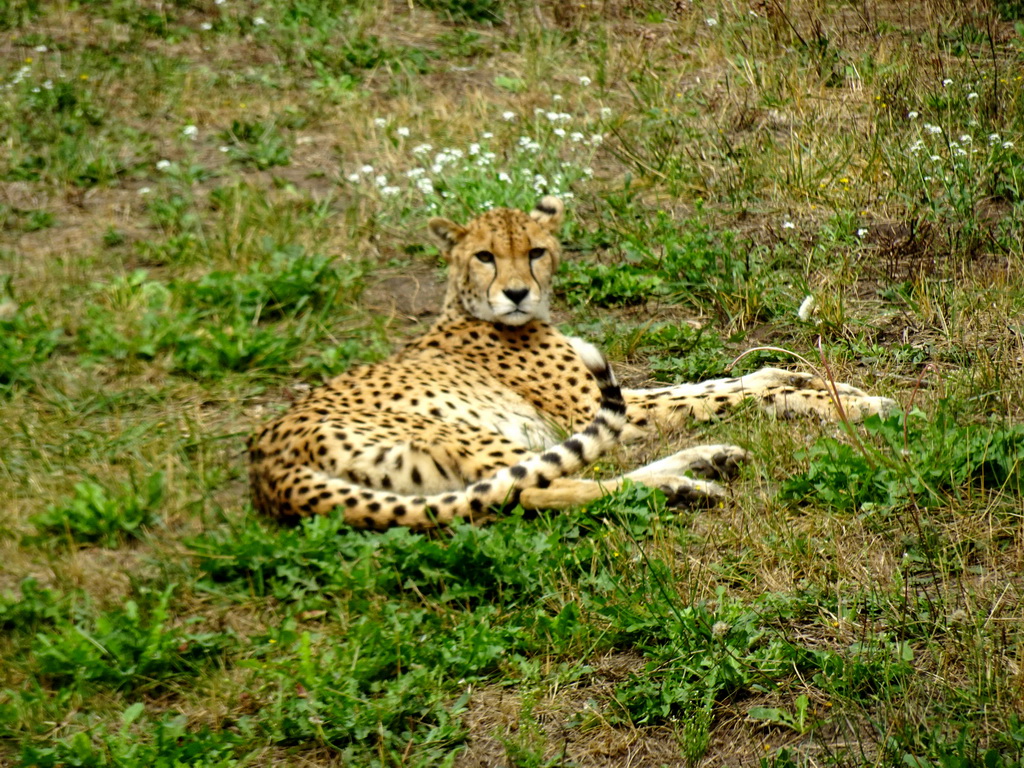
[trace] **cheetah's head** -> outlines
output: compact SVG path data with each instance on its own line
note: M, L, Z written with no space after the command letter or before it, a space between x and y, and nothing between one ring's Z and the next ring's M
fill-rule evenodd
M430 230L441 241L443 254L449 265L449 278L444 311L456 311L484 321L516 326L538 319L546 321L549 316L552 277L557 267L560 251L556 234L563 221L564 205L557 197L544 196L529 214L514 209L498 208L487 212L463 226L446 219L434 218L429 221Z

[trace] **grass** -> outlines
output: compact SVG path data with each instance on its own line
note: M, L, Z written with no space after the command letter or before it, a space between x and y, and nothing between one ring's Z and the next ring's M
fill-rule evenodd
M184 2L45 3L15 0L0 7L0 557L0 763L18 766L240 765L537 766L1017 766L1024 765L1022 519L1024 303L1024 8L1014 1L611 3L551 6L509 0ZM355 533L326 518L287 528L255 516L247 502L244 444L254 427L322 378L385 355L424 328L439 305L441 272L423 226L431 214L464 219L491 205L529 206L547 192L569 202L557 321L606 348L628 383L685 381L794 362L789 348L840 379L898 399L905 412L849 431L835 425L773 421L749 407L602 463L603 473L697 442L740 443L754 454L721 510L667 511L658 494L637 487L568 514L508 518L482 530L461 526L434 536Z

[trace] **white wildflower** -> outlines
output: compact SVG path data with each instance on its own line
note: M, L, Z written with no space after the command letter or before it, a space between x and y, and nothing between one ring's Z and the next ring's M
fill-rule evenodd
M606 119L611 117L613 110L609 107L602 107L599 111L601 118Z
M907 118L910 120L915 120L919 115L920 114L916 111L911 110L907 114Z
M502 113L502 119L510 122L516 120L516 114L511 111L506 111Z
M421 177L426 173L425 169L421 167L417 167L409 170L405 174L407 178L414 179Z
M972 142L972 137L967 134L963 134L958 137L959 142L970 145Z
M408 137L410 134L410 128L403 126L401 126L396 129L396 134L401 137Z
M975 100L979 98L979 94L975 92L971 92L969 93L968 93L966 98L970 101L971 101Z
M374 180L377 185L382 188L388 186L388 181L386 176L382 174L376 176Z
M480 151L480 145L474 142L469 145L467 150L469 155L472 156L478 155Z
M481 138L484 139L489 139L493 137L493 133L489 131L486 131L481 134Z
M579 81L580 85L586 87L591 85L592 81L590 77L584 75L579 77Z
M198 128L194 125L189 124L183 127L182 131L182 135L187 138L194 139L198 136Z
M930 155L929 159L934 162L941 162L942 158L940 156L936 155Z
M431 179L426 177L416 180L416 186L421 193L425 195L433 193L434 189Z
M584 134L580 132L573 132L569 134L570 140L578 143L584 139Z
M710 27L717 26L718 22L717 18L711 17L705 19L705 24Z
M171 162L165 159L161 159L155 164L157 170L165 170L171 166Z
M384 118L375 118L374 123L376 127L381 128L385 127L387 124L387 120Z
M811 317L816 305L816 301L813 295L807 295L799 307L797 314L799 319L804 322L807 322Z
M855 235L859 238L863 238L867 235L869 230L866 228L858 228Z
M391 197L389 196L394 196L400 193L401 189L396 186L386 186L381 189L381 195Z
M711 631L713 638L721 638L727 635L731 629L731 625L724 621L718 621L713 624Z
M262 16L258 16L253 19L253 26L263 26L267 24L266 20Z
M512 179L506 172L502 171L503 172L499 172L498 177L499 181L506 183L511 183Z
M993 133L988 136L988 141L990 145L996 143L1001 139L998 133Z
M604 139L603 134L592 134L588 142L593 145L598 145L602 143Z
M1014 142L1010 141L1007 141L1002 143L1002 145L1001 145L1003 149L1010 149L1014 147Z
M374 167L368 164L361 166L360 171L362 174L367 175L374 173Z
M204 31L210 31L212 28L212 23L208 22L204 22L200 24L200 28Z
M559 137L565 137L567 132L563 129L561 128L557 128L553 130L554 135L558 136Z
M413 154L418 155L428 153L433 149L432 145L424 143L416 146L411 150Z
M948 78L947 78L942 80L942 83L943 87L947 87L953 84L953 80Z
M361 177L358 173L351 173L346 176L347 180L353 183L358 183Z
M795 224L791 221L787 219L783 221L782 226L783 229L795 229Z
M558 101L562 101L563 97L559 94L555 94L552 96L552 100L557 102Z
M230 151L231 147L227 145L223 145L219 147L219 151L223 153L226 153Z
M38 53L44 53L48 51L49 50L47 46L45 45L39 45L35 46L34 51Z
M925 131L932 135L937 135L942 134L943 131L941 127L927 123L923 125Z
M152 190L148 187L143 187L138 190L138 194L143 196L151 194Z

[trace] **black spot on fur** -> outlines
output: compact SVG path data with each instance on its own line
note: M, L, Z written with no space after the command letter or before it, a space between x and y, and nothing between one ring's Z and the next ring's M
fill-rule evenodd
M564 448L574 454L578 459L583 460L584 456L584 448L582 443L577 439L569 439L563 443Z

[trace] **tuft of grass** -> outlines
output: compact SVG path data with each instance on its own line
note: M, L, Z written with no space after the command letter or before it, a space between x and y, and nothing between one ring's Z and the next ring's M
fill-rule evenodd
M32 517L30 521L39 533L26 541L41 544L63 539L76 543L94 543L107 547L114 547L141 536L145 530L157 521L156 513L164 494L164 474L158 472L151 475L137 487L135 483L124 487L121 493L111 495L103 486L93 482L76 483L73 497L59 504L51 506L43 513Z

